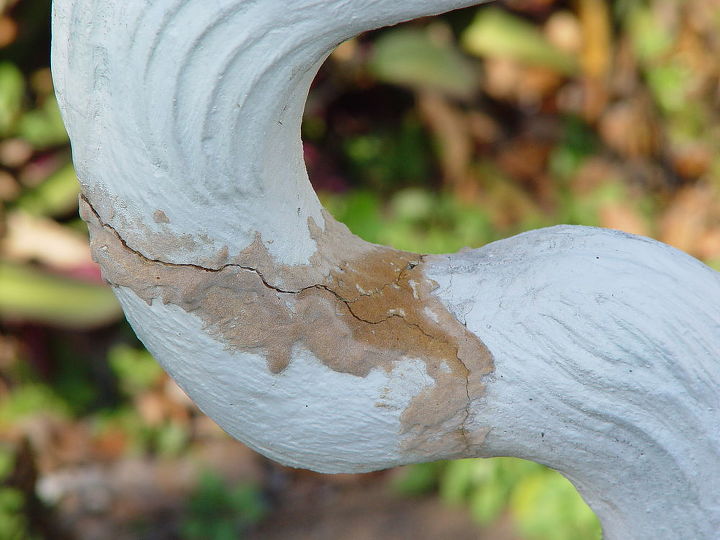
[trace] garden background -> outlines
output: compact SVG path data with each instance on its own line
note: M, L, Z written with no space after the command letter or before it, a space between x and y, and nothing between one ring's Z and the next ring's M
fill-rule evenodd
M196 409L139 344L89 254L85 227L77 215L78 184L70 161L70 149L54 97L49 66L49 0L0 0L0 539L223 539L240 538L375 539L416 538L566 540L600 538L597 520L564 478L536 464L506 458L426 464L365 475L326 476L284 468L259 456L231 439ZM355 232L369 241L420 252L448 252L481 245L529 229L561 223L603 226L658 238L720 268L720 0L508 0L373 32L343 44L327 59L310 92L303 129L308 172L325 205Z

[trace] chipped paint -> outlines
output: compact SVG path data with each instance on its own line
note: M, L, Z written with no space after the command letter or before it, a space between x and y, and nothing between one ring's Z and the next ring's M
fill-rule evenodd
M274 264L259 236L233 263L214 269L151 260L128 247L111 227L102 224L86 198L81 199L82 216L89 224L94 255L102 267L105 279L113 285L127 287L148 303L157 298L202 318L206 332L232 349L262 351L271 373L281 374L292 360L292 349L298 344L308 349L324 364L336 371L365 378L372 369L392 370L397 363L407 359L422 359L435 385L421 392L401 415L403 451L414 459L452 457L476 453L484 437L484 430L466 431L469 401L483 394L483 377L492 371L491 355L483 343L460 324L431 293L437 285L425 276L423 256L365 243L326 214L324 231L311 222L309 227L319 249L310 266L286 267Z
M161 210L157 209L153 214L153 219L155 223L170 223L170 221L166 214Z

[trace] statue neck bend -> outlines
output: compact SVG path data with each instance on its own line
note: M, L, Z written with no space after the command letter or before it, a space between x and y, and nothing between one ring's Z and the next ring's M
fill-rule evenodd
M299 1L267 0L255 2L228 0L215 3L212 10L203 0L142 2L55 1L53 22L56 35L75 36L71 43L53 43L53 69L61 108L74 145L73 152L85 196L104 223L113 228L130 247L151 259L217 268L232 261L258 238L281 265L307 264L317 247L310 232L313 225L324 228L321 206L306 176L300 133L300 125L308 89L320 65L335 46L360 32L414 18L472 4L462 0L413 0L406 2L361 0Z

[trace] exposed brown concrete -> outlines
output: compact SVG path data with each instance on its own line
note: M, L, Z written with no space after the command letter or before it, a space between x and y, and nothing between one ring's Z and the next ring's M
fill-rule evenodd
M415 460L430 456L449 458L467 454L482 443L485 430L466 431L469 400L483 394L482 378L492 371L492 357L482 342L463 327L432 294L436 284L425 276L423 256L365 243L326 214L324 230L311 221L309 227L318 249L308 266L287 267L274 262L259 237L232 262L216 269L154 261L127 247L116 231L101 222L85 197L81 201L81 214L89 225L94 256L101 265L105 279L114 286L128 287L148 303L155 299L178 306L202 319L206 332L232 349L263 353L273 374L281 372L289 365L293 348L301 344L332 370L363 377L376 367L388 371L407 358L421 359L435 383L416 396L402 415L403 450Z

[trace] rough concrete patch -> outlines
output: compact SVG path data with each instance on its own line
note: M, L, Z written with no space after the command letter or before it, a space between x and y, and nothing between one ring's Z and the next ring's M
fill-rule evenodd
M398 363L410 358L423 360L435 384L418 394L401 416L403 451L414 460L448 458L466 455L481 446L485 431L466 432L469 402L483 393L482 378L492 371L492 357L482 342L455 319L432 293L436 284L425 276L423 256L367 244L326 215L324 231L310 221L309 227L319 249L308 266L286 267L274 263L260 237L231 263L216 269L151 260L127 247L114 230L101 222L86 198L81 199L81 214L89 225L94 256L103 268L104 279L116 286L128 287L149 303L156 297L196 315L204 322L206 332L225 344L230 349L263 353L273 374L282 372L290 363L293 346L300 345L311 351L321 362L336 371L363 377L376 368L390 372Z

